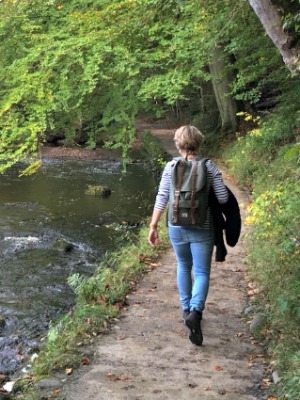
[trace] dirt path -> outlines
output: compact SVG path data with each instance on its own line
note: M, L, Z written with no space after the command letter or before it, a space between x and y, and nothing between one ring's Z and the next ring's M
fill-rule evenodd
M251 400L264 398L258 388L263 378L264 369L260 355L260 348L251 341L247 325L241 318L241 314L246 305L246 287L243 262L244 254L242 239L237 247L230 249L225 263L213 263L211 285L203 322L204 343L202 347L195 346L188 340L186 329L182 322L176 286L175 271L175 260L172 250L167 251L161 260L161 265L145 277L135 292L128 297L129 306L112 328L111 332L98 338L94 348L95 355L91 365L82 367L72 376L63 389L64 400L183 400L197 399L206 400ZM172 131L157 129L152 132L160 138L170 153L176 154L172 139ZM247 196L231 183L225 175L226 182L238 197L242 213L247 202Z

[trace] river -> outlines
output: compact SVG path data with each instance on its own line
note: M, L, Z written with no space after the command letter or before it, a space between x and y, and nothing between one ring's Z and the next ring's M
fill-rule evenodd
M54 321L61 315L71 308L74 302L74 295L67 283L67 277L78 272L87 276L91 275L106 252L114 249L126 240L126 233L135 229L143 218L151 213L155 187L154 179L150 171L142 164L129 165L127 174L122 174L120 163L113 161L46 161L38 173L32 176L19 178L15 169L0 177L0 286L0 374L12 374L21 369L25 360L38 349L40 336L47 331L50 321ZM111 194L107 199L91 193L91 188L100 185L108 186L111 190Z

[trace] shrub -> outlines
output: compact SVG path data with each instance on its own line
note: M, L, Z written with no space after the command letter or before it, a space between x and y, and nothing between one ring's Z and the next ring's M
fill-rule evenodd
M268 341L269 352L273 354L274 360L282 378L278 387L278 395L291 400L297 400L300 392L300 303L300 218L299 209L300 187L300 146L296 139L299 134L299 97L290 104L290 110L286 106L286 102L277 108L276 114L263 121L257 129L251 131L244 137L239 138L234 145L226 151L225 158L232 172L240 182L250 187L253 193L253 199L246 222L252 225L247 240L249 263L249 271L252 278L261 289L257 300L263 308L268 310L268 328L266 332Z
M163 220L160 225L160 234L161 244L156 248L151 248L147 242L148 228L144 227L140 230L138 238L133 242L108 255L102 262L93 276L88 278L75 274L69 278L69 283L76 294L76 303L73 309L50 327L45 345L38 357L34 362L30 376L18 382L20 393L17 398L21 400L40 398L33 383L58 370L78 366L83 359L82 345L92 343L93 339L106 328L109 321L118 316L129 292L135 288L137 280L146 272L154 266L158 257L168 246L166 227Z
M255 181L262 176L267 177L270 164L275 160L285 146L296 143L299 138L300 128L300 90L299 85L294 85L284 96L274 112L266 118L257 123L257 127L246 134L246 136L239 137L233 146L228 147L224 154L224 157L231 172L238 180L242 184L252 188ZM286 161L284 157L278 157L284 162Z

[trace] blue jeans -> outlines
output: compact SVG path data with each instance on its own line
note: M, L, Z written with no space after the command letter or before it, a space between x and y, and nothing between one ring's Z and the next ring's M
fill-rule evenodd
M169 237L176 255L177 263L177 283L181 305L183 310L194 310L201 311L205 308L205 303L208 292L210 275L212 252L214 243L213 236L213 231L209 229L192 228L169 226Z

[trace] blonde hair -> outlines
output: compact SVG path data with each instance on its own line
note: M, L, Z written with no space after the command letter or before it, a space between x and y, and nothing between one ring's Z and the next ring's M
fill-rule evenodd
M191 125L184 125L186 126L182 126L175 131L174 140L177 148L181 150L184 150L191 154L196 153L199 149L205 138L201 131L195 127Z

